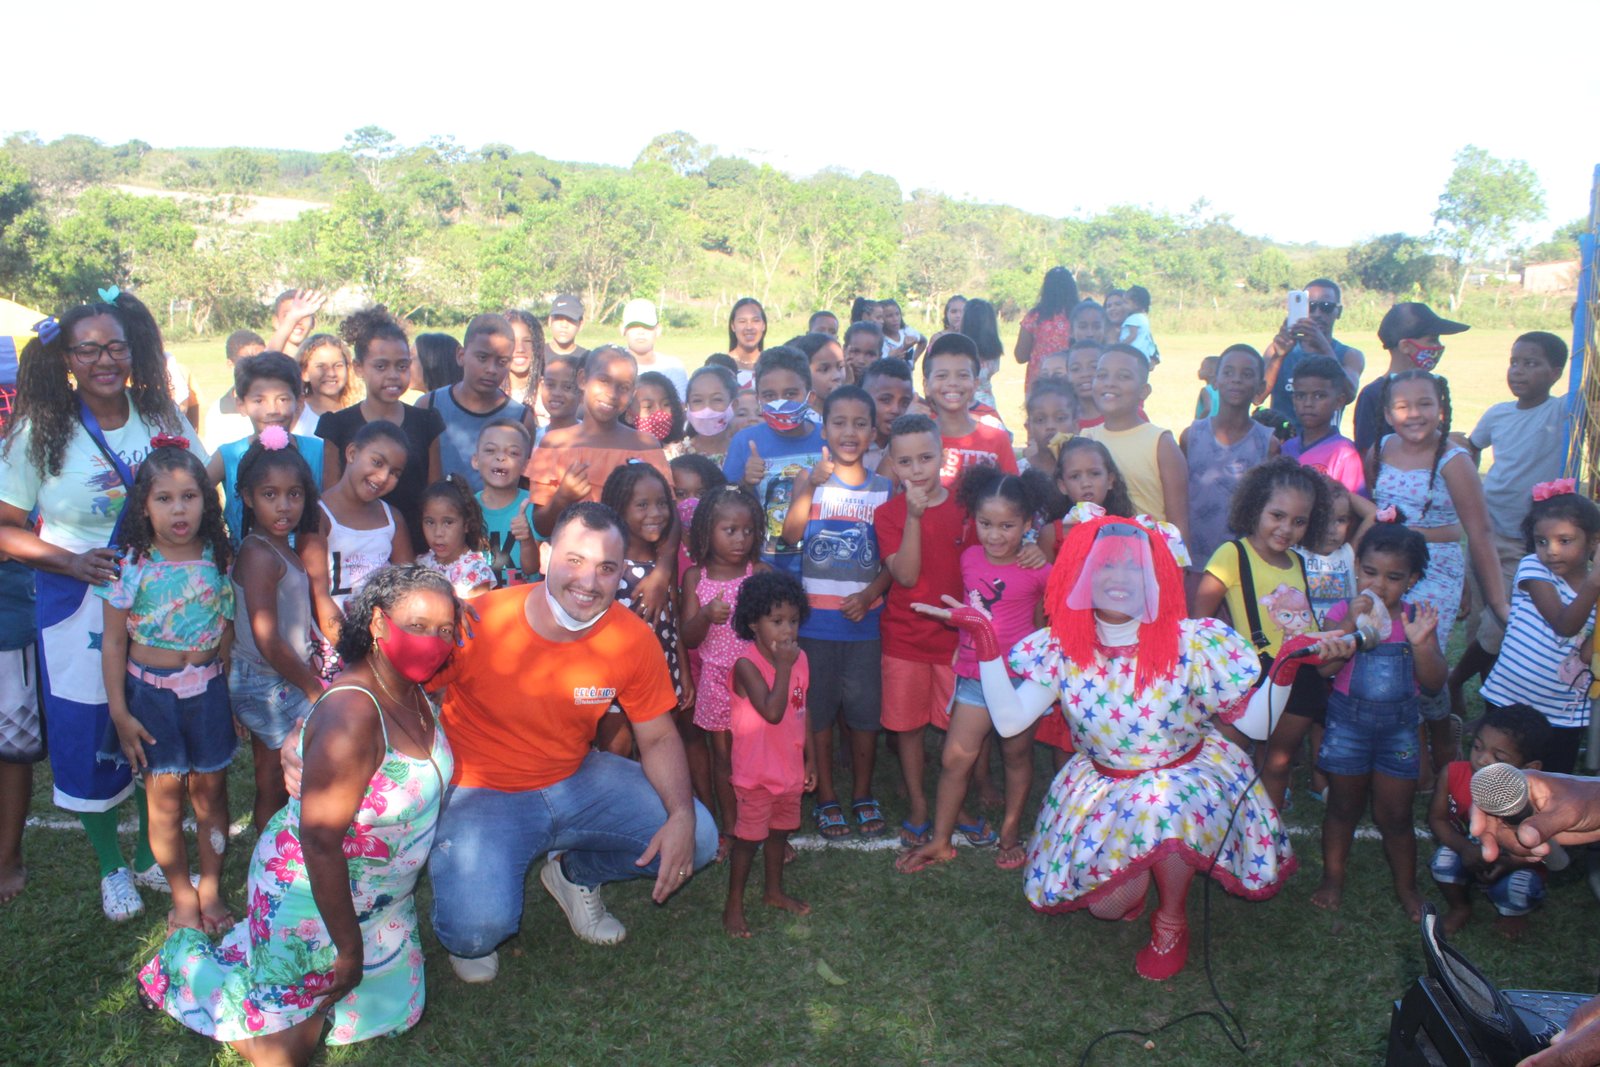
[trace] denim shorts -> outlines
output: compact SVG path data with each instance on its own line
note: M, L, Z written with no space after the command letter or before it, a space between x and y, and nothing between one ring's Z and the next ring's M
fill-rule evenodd
M987 702L981 680L957 676L956 687L950 705L951 711L957 703L987 709ZM1014 690L1019 689L1026 679L1011 676L1010 681Z
M1544 880L1539 867L1518 867L1489 884L1478 882L1466 868L1459 854L1442 844L1436 851L1430 864L1430 870L1435 881L1442 884L1470 885L1477 882L1499 915L1510 917L1527 915L1546 897Z
M1379 772L1396 778L1416 780L1420 770L1418 729L1420 720L1416 697L1395 701L1365 701L1334 690L1329 694L1324 737L1317 758L1317 766L1326 773L1356 776Z
M309 713L311 704L303 691L285 680L269 667L242 656L234 656L227 684L232 696L233 713L244 726L269 749L277 750L281 748L294 725Z
M226 677L222 673L210 679L201 695L180 698L173 690L161 689L131 674L126 677L126 699L130 713L156 741L143 744L147 765L143 775L211 773L225 769L231 762L237 745ZM109 723L99 754L100 759L126 764L114 723ZM142 668L145 674L156 676L175 675L179 669Z

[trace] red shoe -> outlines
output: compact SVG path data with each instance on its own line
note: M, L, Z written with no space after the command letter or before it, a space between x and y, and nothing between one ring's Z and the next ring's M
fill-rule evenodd
M1124 914L1120 916L1118 921L1125 922L1134 922L1143 914L1148 898L1148 889L1145 893L1141 893Z
M1176 926L1169 926L1163 922L1159 912L1151 917L1151 940L1136 956L1135 965L1137 973L1143 978L1154 981L1164 981L1177 975L1186 965L1189 943L1189 930L1186 922Z

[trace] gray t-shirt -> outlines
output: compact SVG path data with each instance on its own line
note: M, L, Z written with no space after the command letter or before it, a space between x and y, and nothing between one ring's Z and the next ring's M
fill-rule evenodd
M1493 465L1483 477L1483 489L1491 523L1498 536L1521 540L1521 525L1532 504L1531 491L1535 484L1561 477L1565 458L1562 449L1566 404L1564 397L1551 397L1535 408L1519 409L1516 400L1495 404L1483 415L1469 438L1479 451L1493 447Z

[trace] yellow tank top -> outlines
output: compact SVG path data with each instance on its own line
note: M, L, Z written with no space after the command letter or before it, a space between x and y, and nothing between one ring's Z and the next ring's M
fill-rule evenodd
M1103 443L1111 454L1122 476L1136 510L1160 521L1171 521L1172 517L1166 515L1162 485L1157 459L1157 446L1162 435L1168 431L1146 421L1131 429L1118 431L1108 430L1103 424L1085 429L1083 435Z

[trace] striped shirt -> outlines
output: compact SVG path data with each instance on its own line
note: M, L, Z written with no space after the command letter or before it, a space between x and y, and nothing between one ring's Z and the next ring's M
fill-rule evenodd
M878 640L881 598L858 623L847 620L839 609L846 597L862 591L878 577L881 563L874 521L877 508L888 500L893 485L886 477L870 473L863 484L848 485L835 474L813 493L802 556L802 579L812 613L800 629L803 637L830 640Z
M1528 582L1549 582L1554 586L1563 605L1570 603L1577 595L1570 585L1547 568L1534 553L1521 559L1515 576L1509 623L1499 657L1480 693L1485 701L1496 705L1527 704L1540 712L1556 727L1587 726L1589 715L1587 664L1581 660L1579 649L1596 622L1593 609L1581 632L1571 637L1559 637L1534 604L1524 585Z

